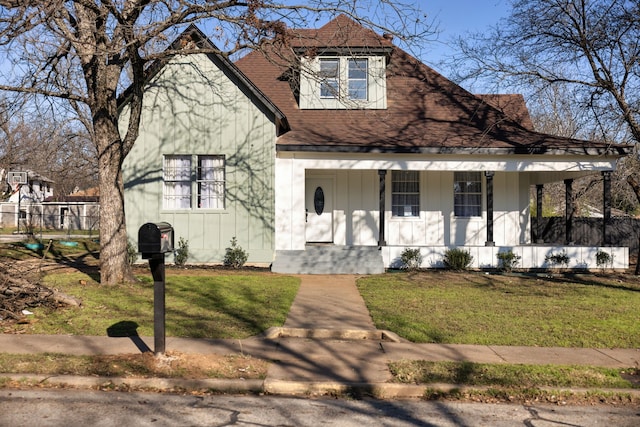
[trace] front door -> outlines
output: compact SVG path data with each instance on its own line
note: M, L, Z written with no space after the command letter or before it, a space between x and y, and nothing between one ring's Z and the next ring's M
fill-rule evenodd
M333 179L329 178L307 178L305 189L306 227L306 242L327 243L333 242Z

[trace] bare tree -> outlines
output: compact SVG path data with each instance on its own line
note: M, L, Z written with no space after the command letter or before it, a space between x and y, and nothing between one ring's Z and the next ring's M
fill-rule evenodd
M457 70L459 80L479 79L490 77L511 87L542 88L557 86L570 91L575 105L579 106L597 126L601 139L640 143L640 2L627 0L515 0L509 16L485 34L472 34L457 40L456 45L460 53L452 69ZM624 132L611 134L618 123L624 124Z
M95 144L98 161L100 199L101 283L112 284L132 279L127 260L123 189L121 166L138 135L146 74L149 63L177 53L168 49L168 42L187 24L200 23L224 54L232 55L245 49L258 49L267 40L282 40L288 36L287 26L308 25L327 14L345 13L364 25L388 32L407 42L426 33L428 25L410 1L374 0L308 0L297 6L290 1L258 0L77 0L66 1L44 0L0 0L0 45L12 63L2 70L0 89L58 99L51 103L68 115L72 111L83 123ZM119 129L118 97L127 85L129 115L126 129ZM189 54L197 51L183 46L179 54Z

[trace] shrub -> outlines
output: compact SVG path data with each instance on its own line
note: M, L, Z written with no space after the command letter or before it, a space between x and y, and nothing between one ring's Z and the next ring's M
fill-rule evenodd
M514 254L512 250L500 252L499 251L496 255L500 262L499 269L503 271L508 272L512 271L517 265L521 257L518 255Z
M231 238L231 246L228 248L226 248L226 253L223 261L225 266L230 267L237 269L241 268L248 259L248 253L241 248L237 243L236 237Z
M570 261L570 259L565 250L563 250L559 253L552 253L546 256L545 257L545 262L549 263L553 266L558 265L562 267L567 267Z
M176 266L184 267L187 262L189 255L189 247L188 240L184 239L185 238L180 237L178 243L178 247L175 251L174 258Z
M418 270L421 266L423 259L419 249L415 249L405 248L401 255L402 268L411 271Z
M596 254L596 265L603 270L607 268L607 266L611 266L611 268L613 264L613 260L614 256L609 254L609 253L602 250L598 250Z
M138 251L136 247L129 241L127 241L127 255L128 265L132 265L137 261L138 257Z
M453 248L445 251L443 261L446 268L451 270L460 271L468 269L472 262L473 258L468 251L457 248Z

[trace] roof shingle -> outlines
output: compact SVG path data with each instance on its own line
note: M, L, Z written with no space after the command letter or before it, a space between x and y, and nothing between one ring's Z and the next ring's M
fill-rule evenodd
M294 30L290 39L284 43L265 46L264 51L253 51L235 63L247 76L287 117L291 130L277 138L278 150L342 151L353 152L445 152L460 151L504 153L553 153L562 152L624 155L628 147L558 137L534 132L522 95L474 95L435 71L392 43L389 39L363 27L346 16L341 15L318 30ZM324 109L299 109L296 97L295 67L297 56L304 49L320 54L340 47L384 49L388 56L386 74L387 96L387 108L379 110L357 109L338 110Z

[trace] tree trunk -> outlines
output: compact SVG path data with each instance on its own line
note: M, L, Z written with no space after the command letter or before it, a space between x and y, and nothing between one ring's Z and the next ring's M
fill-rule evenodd
M98 151L100 203L100 282L104 285L111 285L135 280L128 262L126 224L124 208L124 188L121 167L124 157L119 133L116 125L106 120L95 123L95 133L97 141Z

